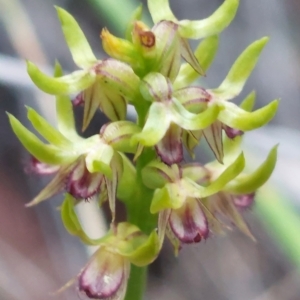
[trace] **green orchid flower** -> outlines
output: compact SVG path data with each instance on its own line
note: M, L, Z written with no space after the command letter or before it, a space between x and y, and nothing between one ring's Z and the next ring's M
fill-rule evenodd
M126 101L135 101L139 96L139 78L128 65L113 59L97 60L90 47L82 31L74 18L69 13L62 9L57 7L58 16L62 27L63 33L75 63L82 70L76 71L71 74L57 78L53 78L43 73L31 62L27 62L27 71L33 82L42 90L47 93L54 95L68 95L80 93L77 97L77 102L84 102L84 111L83 130L86 129L97 109L101 109L111 121L124 120L126 116Z
M279 101L275 100L264 107L252 112L236 105L228 101L239 95L258 60L260 54L269 38L263 38L249 45L238 58L234 64L226 77L219 87L215 89L205 89L198 87L190 87L179 89L174 91L174 95L187 110L194 113L199 113L216 104L220 111L216 121L200 132L190 131L184 135L185 144L191 153L193 148L202 136L204 136L219 162L223 162L224 155L222 139L222 131L224 130L226 134L229 138L234 138L245 131L254 130L268 123L274 116L277 110ZM255 94L250 94L249 98L255 98Z

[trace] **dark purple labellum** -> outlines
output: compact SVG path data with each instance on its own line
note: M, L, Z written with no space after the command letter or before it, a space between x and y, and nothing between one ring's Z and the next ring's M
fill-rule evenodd
M84 159L80 159L70 173L67 179L66 187L66 191L71 194L74 198L79 199L83 199L87 200L99 192L102 180L104 179L103 174L97 173L91 173L87 170Z
M241 208L248 208L253 204L254 200L255 193L249 193L251 194L235 195L233 196L233 200L236 207Z
M237 136L240 136L244 134L244 132L240 130L233 128L230 127L226 125L223 125L223 128L225 132L228 137L228 138L233 139Z
M127 276L129 265L127 265L124 258L117 254L111 253L103 249L99 249L96 254L82 272L79 277L79 290L85 293L89 298L93 299L110 300L114 300L123 299L123 294L126 292Z
M175 124L171 124L170 127L167 132L163 139L155 146L155 148L162 161L167 164L170 165L181 162L183 158L183 147L182 143L181 138L182 131L180 127Z
M170 227L176 237L183 243L196 243L201 242L202 238L207 239L209 231L207 219L197 199L192 198L188 198L185 203L180 209L172 210L170 217L169 222Z

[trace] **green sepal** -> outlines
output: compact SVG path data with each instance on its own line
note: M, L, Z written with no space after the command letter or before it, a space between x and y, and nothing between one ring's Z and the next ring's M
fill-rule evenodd
M75 159L76 155L72 155L70 154L66 155L59 149L54 146L45 144L39 139L31 132L25 127L11 114L7 113L9 118L10 123L14 132L20 141L27 151L40 161L49 164L54 165L58 165L66 163Z
M278 144L272 148L268 155L266 159L253 173L247 174L241 174L233 180L229 182L225 189L227 191L234 194L246 194L254 192L259 188L269 179L272 174L276 164L277 158L277 152Z
M142 16L143 9L143 5L141 3L133 12L128 23L126 30L125 36L128 41L132 42L132 34L131 36L133 29L135 20L136 21L141 20Z
M152 146L156 144L163 138L169 127L171 121L171 117L163 103L155 102L151 105L148 113L148 117L145 125L141 133L139 133L133 136L131 141L133 145L140 143L145 146ZM158 119L159 121L159 127L158 124Z
M208 70L212 63L214 59L217 52L219 43L219 39L218 35L214 35L207 38L203 40L195 50L194 54L202 68L204 73ZM197 72L187 63L184 63L181 67L178 75L173 85L174 89L179 89L188 86L202 75Z
M170 8L168 0L148 0L148 8L150 12L152 19L155 24L162 20L169 20L174 22L177 21L177 20Z
M226 100L232 99L238 95L239 95L256 64L262 51L269 39L268 36L256 41L246 48L234 63L226 77L219 87L210 91L217 96L219 99Z
M163 186L169 182L169 183L175 181L176 177L176 175L174 171L174 169L162 162L155 160L145 166L142 171L142 176L143 182L148 188L152 189L163 188Z
M99 172L111 179L113 175L111 164L112 161L115 153L112 147L103 143L102 143L92 151L90 151L85 158L87 170L91 173Z
M135 153L136 148L137 147L132 145L130 141L132 136L140 132L141 128L137 125L136 124L129 121L117 121L108 124L103 131L104 132L100 134L103 140L115 150L127 153Z
M68 149L72 148L73 146L71 142L57 130L53 127L43 118L33 109L29 107L25 107L27 108L27 116L33 126L42 137L46 139L49 143L54 145L55 146Z
M49 94L56 95L65 95L70 94L77 93L84 90L89 87L94 83L96 76L95 72L83 70L73 72L72 74L57 78L54 78L45 74L38 69L33 63L27 61L27 71L31 79L38 88L45 92Z
M221 6L209 17L205 19L197 21L183 20L178 22L179 26L179 31L182 37L193 39L199 39L213 35L218 34L226 28L231 22L234 18L238 8L239 4L239 0L225 0Z
M184 190L183 186L182 186L177 183L167 183L164 187L160 189L156 189L153 196L150 208L150 213L154 214L162 210L172 208L172 209L176 209L180 208L183 204L186 198L185 190ZM185 180L184 179L180 181L182 184Z
M229 102L223 102L225 109L220 111L218 118L219 120L230 127L244 131L249 131L261 127L271 121L275 115L277 111L279 103L279 100L275 100L267 105L257 110L252 112L248 112L243 110L233 103Z
M61 216L64 226L69 233L80 238L82 242L88 245L98 245L106 239L104 238L106 237L95 240L88 237L82 228L77 216L74 208L75 206L75 200L70 194L66 194L66 195L61 207Z
M59 18L64 36L76 65L82 68L88 68L93 66L97 61L97 60L84 34L75 19L68 12L61 8L55 6Z
M70 140L77 139L81 139L77 133L76 131L74 115L72 102L68 96L60 95L61 96L56 96L56 106L57 126L58 130L65 136L69 138ZM55 64L54 73L54 77L59 77L63 76L63 72L61 66L57 61Z
M201 186L197 184L190 180L186 179L187 180L187 184L185 188L189 193L189 197L204 198L212 195L222 190L228 183L239 175L243 170L245 166L245 161L243 153L241 153L234 162L225 169L211 184L206 187Z
M155 229L148 237L144 235L138 236L128 240L125 247L118 247L118 253L124 257L128 258L131 263L135 265L140 267L145 266L153 262L157 257L159 253L160 249L159 238Z
M257 92L253 91L252 92L248 94L244 100L243 100L239 106L242 109L248 112L251 112L253 109L255 104L256 98L256 93Z

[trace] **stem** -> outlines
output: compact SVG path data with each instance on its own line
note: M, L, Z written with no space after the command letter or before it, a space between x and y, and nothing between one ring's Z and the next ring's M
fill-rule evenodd
M137 170L136 183L135 183L138 188L136 189L136 193L129 203L127 203L127 207L128 221L133 224L137 225L141 230L148 234L157 226L157 216L150 213L150 206L153 195L153 190L149 189L143 184L142 179L141 172L144 166L149 162L155 157L155 153L153 149L146 148L137 160L136 169ZM126 294L125 300L143 300L144 291L146 286L147 272L147 267L137 267L131 264L131 271Z

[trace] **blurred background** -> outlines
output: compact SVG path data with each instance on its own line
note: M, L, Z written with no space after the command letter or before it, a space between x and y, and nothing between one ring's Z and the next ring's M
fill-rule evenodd
M281 98L280 109L275 119L265 128L246 134L244 146L249 164L249 169L254 168L264 159L272 146L280 142L278 165L268 185L259 192L255 206L244 215L258 243L255 243L235 230L222 237L215 237L194 246L184 247L178 259L174 257L171 247L167 242L159 259L150 267L148 288L145 299L185 300L300 300L300 170L300 33L300 0L242 0L235 21L221 34L220 47L216 59L202 84L213 88L218 86L239 54L253 41L267 35L271 38L245 88L238 102L255 88L257 95L257 109L276 98ZM81 298L74 287L54 298L50 294L76 275L85 264L91 251L65 232L57 208L61 204L62 196L26 210L24 205L47 183L49 179L26 174L24 170L29 158L13 134L9 126L5 111L12 113L27 125L25 104L33 107L55 125L54 98L37 90L26 74L25 59L29 59L51 74L55 59L59 60L67 73L76 69L62 35L53 5L58 5L68 10L79 22L99 59L107 57L102 51L99 36L100 31L105 25L113 33L120 36L124 34L125 25L131 13L141 1L133 0L0 0L0 204L0 300L33 300L56 299L65 300ZM208 17L224 1L220 0L170 0L173 11L179 19L198 19ZM98 237L105 229L104 217L96 213L92 203L84 203L82 216L88 231L90 226ZM105 120L99 113L85 134L97 132ZM76 114L80 124L82 111L78 108ZM197 157L201 161L202 153L198 152ZM145 21L150 19L145 13Z

